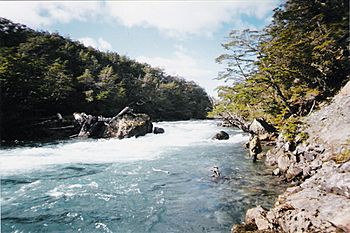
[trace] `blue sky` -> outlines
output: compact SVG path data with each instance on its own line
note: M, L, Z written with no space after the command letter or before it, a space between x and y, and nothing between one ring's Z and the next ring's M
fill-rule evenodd
M46 1L0 1L0 16L18 23L22 23L33 28L53 32L57 32L74 40L78 40L88 46L92 46L102 51L114 51L141 62L146 62L154 66L163 68L167 73L180 76L189 80L193 80L206 89L210 95L216 96L214 88L223 83L215 79L218 72L224 68L214 62L215 58L224 52L220 45L231 30L248 28L257 29L262 28L270 22L272 14L272 10L278 6L281 0L262 0L200 1L195 1Z

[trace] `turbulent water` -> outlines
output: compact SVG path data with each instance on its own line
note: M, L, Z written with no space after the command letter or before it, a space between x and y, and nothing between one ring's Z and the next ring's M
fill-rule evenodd
M4 149L0 149L1 201L1 232L120 232L124 233L161 232L228 232L232 224L241 222L246 209L258 204L269 206L273 203L276 196L281 190L262 163L252 163L242 145L249 137L238 130L224 129L231 135L228 141L218 141L209 139L220 130L215 121L157 122L155 125L164 128L167 133L159 135L150 134L143 137L120 140L115 139L101 140L66 141L47 144ZM222 175L230 179L217 180L211 177L210 167L219 165Z

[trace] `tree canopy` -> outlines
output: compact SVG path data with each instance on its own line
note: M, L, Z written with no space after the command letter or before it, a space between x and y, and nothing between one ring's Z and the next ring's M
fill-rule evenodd
M215 114L226 111L240 115L249 120L255 117L264 117L276 124L282 131L288 128L290 122L295 123L299 117L307 115L317 104L336 93L350 78L349 33L349 1L345 0L288 0L274 11L273 22L261 31L246 30L242 31L232 31L227 42L223 44L226 53L217 58L217 61L226 65L226 69L220 73L218 78L231 81L231 85L222 86L218 88L220 99L213 112Z
M54 115L58 112L64 115L70 115L74 112L85 112L96 115L113 116L126 106L130 106L137 112L143 112L149 114L154 120L183 120L193 118L205 118L207 113L211 108L211 102L204 89L195 83L181 78L168 75L162 70L144 63L140 63L114 52L102 52L90 47L86 47L79 42L63 37L58 34L32 30L24 25L14 23L4 18L0 18L0 71L1 93L1 134L3 139L19 137L23 125L30 124L38 119Z

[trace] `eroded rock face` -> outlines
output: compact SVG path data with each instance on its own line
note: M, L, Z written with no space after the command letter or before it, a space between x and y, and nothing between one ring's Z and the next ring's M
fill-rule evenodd
M224 131L221 131L215 135L212 139L223 140L227 140L229 139L229 135Z
M310 144L314 142L318 144L324 145L327 149L333 153L337 153L345 146L350 144L346 142L350 137L350 119L349 121L350 113L350 82L348 82L341 90L332 100L331 103L319 110L311 114L307 119L307 124L311 126L306 129L310 136L309 140Z
M274 208L268 211L259 206L248 210L245 219L245 223L249 226L255 225L255 230L269 230L273 232L323 232L327 233L334 232L350 232L350 203L349 199L350 175L350 162L340 165L332 161L324 163L323 167L319 169L317 173L299 186L288 188L285 193L279 196ZM235 233L240 231L231 231ZM244 227L239 228L244 230ZM237 227L232 229L239 229Z

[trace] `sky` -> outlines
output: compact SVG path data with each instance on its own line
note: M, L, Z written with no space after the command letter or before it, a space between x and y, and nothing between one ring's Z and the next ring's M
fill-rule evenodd
M216 97L215 87L225 83L216 79L218 72L224 69L222 65L215 63L215 58L226 51L220 45L227 40L228 33L232 30L247 29L261 29L270 23L273 10L280 4L280 0L245 0L169 1L137 1L0 1L0 17L4 17L17 23L21 23L35 29L58 33L68 38L81 41L84 45L93 47L102 51L111 51L127 56L140 62L146 62L153 66L163 68L167 74L180 76L188 80L193 80L205 89L209 95Z

